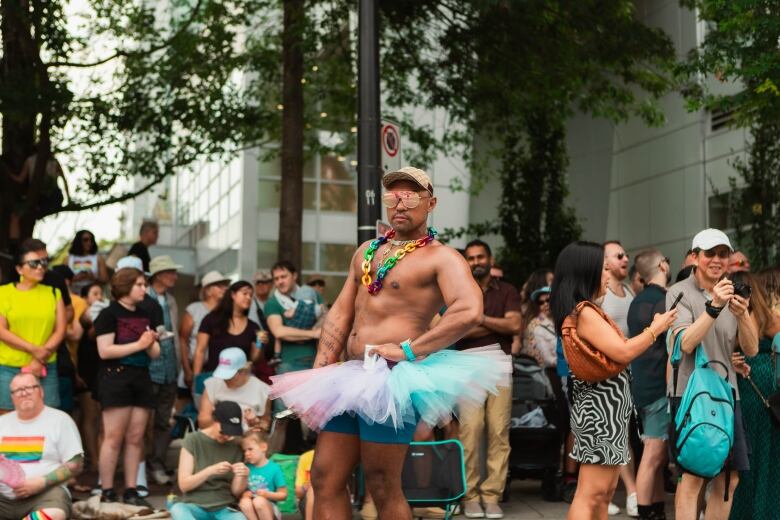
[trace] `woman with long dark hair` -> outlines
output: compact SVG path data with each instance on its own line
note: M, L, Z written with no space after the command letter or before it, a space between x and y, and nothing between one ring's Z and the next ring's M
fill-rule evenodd
M758 355L748 359L740 352L735 352L732 357L735 368L741 376L738 380L738 384L746 432L750 447L750 471L740 473L739 484L734 493L734 500L729 519L734 520L777 517L776 497L780 480L780 435L762 401L778 390L773 364L772 342L774 337L780 333L780 287L777 276L780 269L766 269L756 276L746 272L733 273L732 279L735 283L740 282L752 287L749 310L759 332Z
M246 281L238 281L229 286L218 306L203 318L198 331L196 348L193 364L195 402L198 403L202 390L202 383L217 368L220 352L227 348L239 347L253 363L260 359L263 338L259 336L262 332L259 325L247 317L253 296L253 285Z
M569 520L606 519L608 507L616 486L621 466L629 463L628 436L629 421L633 407L629 375L625 369L616 376L602 381L587 382L572 374L572 403L570 421L574 439L574 446L569 456L581 464L577 488L568 516ZM576 332L580 339L618 364L627 364L652 345L656 337L664 332L672 325L677 313L676 309L656 316L650 326L641 334L627 340L609 318L593 302L605 294L609 277L605 267L603 246L590 242L574 242L565 247L557 259L550 303L557 333L561 336L564 319L573 314L577 317ZM588 303L578 308L583 301Z
M76 294L80 293L82 288L94 282L105 284L109 281L108 272L104 258L100 255L94 234L87 230L81 230L76 233L63 263L73 271L74 277L71 286L71 291Z

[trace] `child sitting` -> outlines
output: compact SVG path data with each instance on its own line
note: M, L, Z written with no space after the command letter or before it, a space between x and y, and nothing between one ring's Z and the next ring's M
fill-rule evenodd
M299 501L298 506L302 517L306 520L313 520L313 514L314 492L311 486L311 470L314 454L314 450L310 450L301 455L298 463L295 482L295 494Z
M239 507L248 520L281 520L281 514L275 502L284 501L287 497L287 489L285 480L280 466L267 458L268 443L266 435L262 432L252 430L245 433L241 443L244 454L245 462L249 469L248 488L241 497Z

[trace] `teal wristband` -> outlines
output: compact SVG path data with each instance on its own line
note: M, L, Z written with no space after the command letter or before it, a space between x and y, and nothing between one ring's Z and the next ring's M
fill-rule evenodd
M415 361L416 357L412 350L411 345L411 339L406 339L408 340L403 341L400 345L408 361Z

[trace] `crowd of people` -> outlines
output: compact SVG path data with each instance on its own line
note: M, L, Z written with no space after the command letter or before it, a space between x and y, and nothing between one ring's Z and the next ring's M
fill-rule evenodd
M362 343L377 343L376 353L393 363L446 352L479 353L490 348L539 365L554 389L561 439L560 498L571 503L569 519L604 518L621 510L612 498L620 480L626 489L626 514L646 520L664 520L666 491L676 487L675 512L679 520L697 520L702 510L708 519L776 518L773 502L780 438L768 402L779 381L772 344L780 329L780 267L751 274L749 261L721 231L710 229L697 233L678 273L660 249L641 250L632 261L620 242L570 244L561 252L554 267L535 270L519 289L504 280L488 243L478 239L468 243L459 256L443 258L455 265L451 281L439 283L445 305L423 323L418 315L414 339L399 343L370 323L387 318L359 289L357 270L371 268L368 252L353 262L344 290L329 311L322 298L322 278L303 286L296 266L284 260L246 280L234 281L213 270L200 278L199 298L180 311L174 296L180 268L168 255L150 257L159 230L146 221L130 253L109 270L91 231L78 231L62 265L50 266L45 243L31 238L22 243L15 263L19 281L0 286L0 388L0 474L0 518L68 518L72 507L64 485L85 492L77 478L85 468L96 476L88 486L105 501L147 506L148 477L161 485L177 485L180 496L168 504L172 518L243 518L265 520L280 518L278 504L294 494L305 519L346 508L344 483L359 459L365 467L367 488L361 512L363 518L406 518L394 487L400 488L399 456L411 440L459 439L465 452L466 489L460 507L466 518L503 518L501 504L510 470L511 436L513 390L510 381L492 384L485 398L461 402L451 423L430 421L417 409L417 428L391 427L342 414L323 421L316 451L310 451L313 432L296 420L274 421L274 413L293 405L273 390L278 376L363 357ZM735 389L728 462L710 479L689 470L679 461L679 411L701 356ZM386 181L390 213L422 224L435 202L429 180L412 169ZM193 414L197 429L184 437L176 471L167 466L174 414ZM295 482L290 484L270 456L273 451L302 454ZM423 282L406 273L373 287L397 296ZM608 377L588 377L572 354L590 349L599 369L614 367ZM393 247L422 248L434 239L427 242L385 239L369 246L387 257ZM434 306L440 300L424 292L402 302L412 313L417 305ZM443 508L419 508L414 516L444 518ZM343 435L355 436L364 444L353 453ZM458 269L470 269L469 283L456 283ZM121 498L115 487L120 456L123 479ZM427 256L449 254L426 248ZM379 312L370 321L360 312ZM359 335L360 353L352 350Z

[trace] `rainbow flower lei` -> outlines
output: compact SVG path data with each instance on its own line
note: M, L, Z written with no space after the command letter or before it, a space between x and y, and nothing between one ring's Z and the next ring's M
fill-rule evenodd
M395 230L391 229L385 235L374 240L365 251L362 266L363 273L362 284L368 288L369 294L375 295L383 288L383 280L387 274L387 272L395 266L397 262L404 258L407 253L410 253L419 247L423 247L433 241L438 232L433 227L429 227L427 236L408 243L384 261L377 271L376 280L372 281L370 274L372 261L378 248L386 243L395 236Z

